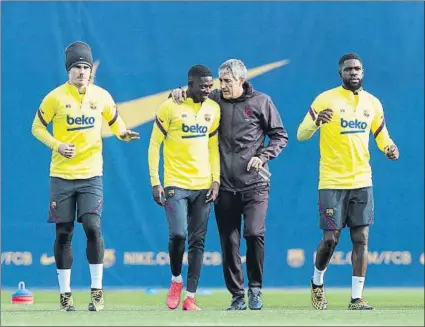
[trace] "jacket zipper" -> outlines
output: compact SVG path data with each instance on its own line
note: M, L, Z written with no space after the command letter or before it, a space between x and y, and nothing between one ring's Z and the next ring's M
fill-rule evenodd
M231 163L230 170L231 168L232 184L233 188L235 187L235 182L233 170L233 164L234 148L236 143L234 138L234 134L233 130L234 122L235 109L236 105L237 104L233 103L232 117L231 122L231 136L232 142L231 159ZM233 189L233 194L237 194L236 193Z

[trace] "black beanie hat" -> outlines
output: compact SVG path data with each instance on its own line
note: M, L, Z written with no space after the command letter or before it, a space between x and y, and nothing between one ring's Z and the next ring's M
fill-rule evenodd
M66 63L66 67L67 73L73 67L78 64L88 64L92 69L93 65L93 60L91 50L88 44L80 41L76 41L71 44L67 47L65 51Z

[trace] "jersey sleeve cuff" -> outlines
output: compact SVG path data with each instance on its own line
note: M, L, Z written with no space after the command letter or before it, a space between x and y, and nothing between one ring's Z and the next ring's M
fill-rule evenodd
M316 121L314 120L309 120L306 126L307 129L311 130L315 130L319 129L319 126L316 125Z
M161 184L160 181L159 177L151 177L151 186L153 187Z
M59 151L59 148L62 143L58 141L54 143L53 146L53 150L57 152Z

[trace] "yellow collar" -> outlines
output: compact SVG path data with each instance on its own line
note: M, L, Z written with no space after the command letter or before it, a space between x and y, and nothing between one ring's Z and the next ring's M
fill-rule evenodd
M84 93L79 93L79 91L77 87L72 85L68 82L66 82L66 86L68 90L72 95L72 96L76 98L80 98L80 97L88 92L91 86L90 84L88 85L87 86Z
M346 96L355 95L359 95L362 91L363 93L363 88L361 88L354 92L345 88L342 86L340 86L340 90L343 95Z

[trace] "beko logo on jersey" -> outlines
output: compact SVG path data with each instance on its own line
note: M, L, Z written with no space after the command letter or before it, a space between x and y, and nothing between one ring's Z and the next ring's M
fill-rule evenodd
M341 120L341 127L344 128L349 128L350 130L341 131L341 134L363 133L364 133L367 127L368 126L366 122L359 121L358 119L352 120L344 120L342 117Z
M199 125L200 124L192 125L187 125L183 123L182 126L182 131L185 133L194 133L191 135L183 135L182 138L193 138L206 136L207 130L208 132L208 128L207 126Z
M66 119L69 126L73 126L66 130L70 131L93 128L95 123L95 117L87 116L83 115L79 117L72 117L68 115L67 115ZM77 127L72 127L75 126Z

